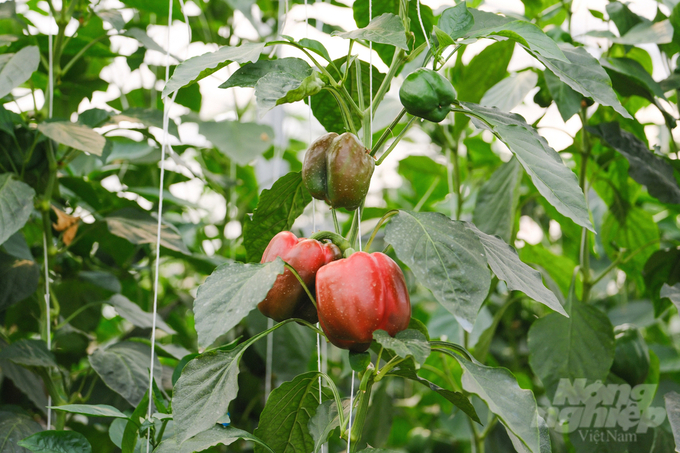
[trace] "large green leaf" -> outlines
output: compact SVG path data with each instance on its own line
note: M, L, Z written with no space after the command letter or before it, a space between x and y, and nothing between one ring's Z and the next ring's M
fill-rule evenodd
M575 296L572 288L565 308L569 316L568 318L554 313L537 320L532 325L528 333L529 363L533 371L542 381L549 399L552 400L560 379L568 379L585 378L591 381L605 380L614 358L615 342L612 324L606 315L594 306L581 303Z
M277 180L270 189L263 190L251 220L246 222L244 226L244 245L246 249L248 262L259 262L270 240L277 234L282 231L291 229L295 221L303 212L312 199L302 180L301 172L291 172Z
M411 356L418 364L422 365L430 354L430 346L424 334L416 330L408 329L398 333L393 337L383 330L377 330L373 332L373 339L383 347L393 352L397 355L404 358Z
M521 165L518 160L513 158L498 169L493 174L480 188L476 200L473 222L480 230L488 234L500 236L504 241L509 242L512 232L519 200L519 191L522 175Z
M255 94L257 101L258 116L261 117L274 107L278 105L300 101L316 94L325 86L317 71L310 71L309 75L303 78L298 77L289 73L285 73L271 72L259 79L255 87Z
M585 96L589 97L603 105L611 107L624 117L631 119L632 117L619 101L611 85L611 80L595 58L590 55L583 47L575 47L567 43L561 43L560 48L571 63L566 63L562 61L545 57L539 54L533 55L561 80L573 89Z
M40 61L40 52L37 46L28 46L23 48L14 54L6 54L0 55L0 99L11 93L11 90L26 82L38 68Z
M0 245L9 239L9 237L22 228L29 218L33 209L33 199L35 195L35 191L28 185L13 178L11 173L0 174Z
M548 90L558 108L561 116L565 122L571 118L572 116L580 111L583 98L581 94L575 91L568 85L559 79L554 73L549 70L543 71L543 74Z
M245 43L237 47L227 46L220 47L217 51L208 53L188 59L178 65L163 90L162 94L164 97L170 95L181 87L195 83L212 74L233 61L243 64L249 62L253 63L257 61L264 47L264 43Z
M502 80L489 89L481 99L480 104L489 107L495 107L503 111L510 111L522 102L526 96L536 85L538 77L534 71L524 71L510 76Z
M665 44L673 42L673 27L670 21L666 19L658 22L645 21L634 26L624 35L620 37L615 37L611 38L612 41L621 44L633 45L648 44Z
M17 388L27 396L29 400L33 402L38 409L45 413L48 402L47 396L43 390L43 382L37 374L30 370L6 360L0 360L0 368L4 376L12 381Z
M600 61L609 74L616 73L626 76L625 83L629 84L632 83L638 85L652 95L660 98L665 99L664 91L661 87L652 77L638 61L628 58L607 58ZM614 83L614 87L625 95L628 94L623 90L619 90L618 86Z
M92 453L92 448L86 437L81 433L73 431L42 431L31 436L19 442L19 445L28 449L35 453Z
M314 446L311 451L315 453L321 450L322 446L326 443L331 433L339 426L338 407L334 400L326 400L318 406L314 415L309 419L308 426L309 433L314 441Z
M473 58L467 66L461 68L457 63L457 68L461 73L457 77L454 69L452 82L458 95L459 100L479 103L485 93L492 87L507 76L507 67L509 62L512 57L514 49L514 43L509 41L495 43L489 46Z
M104 219L107 223L108 229L112 234L125 239L134 244L156 244L157 238L157 220L146 212L138 209L128 208L124 208L116 211ZM162 223L161 230L160 243L163 247L186 254L190 253L184 243L180 234L173 225Z
M566 312L554 294L543 285L541 274L521 261L513 248L498 237L483 233L472 224L468 223L467 227L478 236L483 247L490 267L499 279L505 281L509 290L518 290L535 300L542 303L561 314L567 316Z
M308 424L320 403L319 396L319 372L310 372L300 375L291 381L284 383L272 392L267 400L266 405L260 416L259 424L254 434L265 442L275 453L291 453L312 451L315 442L308 429ZM267 450L256 444L255 453L261 453Z
M484 107L476 104L463 102L464 113L470 116L475 124L479 127L491 130L515 155L532 179L537 189L558 211L571 219L576 223L593 231L583 193L578 184L577 177L564 163L557 152L550 147L545 139L532 127L527 124L522 117L516 114L502 112L496 109Z
M436 162L431 158L427 156L417 156L411 155L400 161L398 167L398 173L409 182L414 193L412 201L413 207L422 202L421 210L430 210L428 209L422 209L444 199L449 193L447 170L445 166Z
M366 27L348 32L334 32L331 36L338 36L346 39L363 40L381 44L386 44L408 50L405 30L401 19L397 16L391 13L386 13L374 18Z
M272 451L258 438L246 431L232 427L213 426L213 427L196 435L180 444L174 436L166 439L152 452L157 453L190 453L203 451L215 446L222 445L227 446L240 439L254 442L265 447L267 451Z
M628 262L619 266L624 270L636 276L638 282L642 283L642 277L639 272L654 252L658 249L659 229L651 214L641 208L636 207L630 209L623 213L618 213L607 212L603 219L601 234L602 243L607 254L612 260L616 258L622 247L630 252L639 251Z
M669 284L664 283L660 291L660 298L666 298L670 299L673 304L680 309L680 284L676 284L672 286L668 285Z
M255 88L259 80L267 75L272 73L287 74L296 79L302 80L311 74L312 69L306 61L298 58L283 58L275 60L263 60L246 64L233 73L229 79L220 86L220 88L241 87L250 87Z
M134 326L142 328L153 328L153 314L143 311L139 306L120 294L116 294L109 299L107 303L113 306L121 317L127 320ZM156 327L163 330L169 334L177 333L158 315L156 317Z
M210 346L217 338L226 333L235 326L260 302L264 299L276 280L277 276L284 272L284 262L278 257L275 261L263 264L227 263L217 268L198 289L194 305L195 325L198 336L198 343L203 347Z
M106 139L101 135L85 125L66 121L60 122L42 123L38 126L38 130L47 137L61 144L85 152L101 156L106 144Z
M455 40L465 35L474 25L474 18L468 10L466 2L462 2L457 5L443 11L438 23L438 27L444 32L453 40Z
M236 121L222 121L218 122L199 122L199 132L203 135L220 151L226 155L240 166L245 166L273 146L274 132L271 126L254 123L243 123Z
M16 257L0 251L0 311L11 306L30 296L34 293L38 286L40 278L40 267L31 259L27 259Z
M463 389L480 397L488 406L490 411L496 415L507 430L516 449L521 452L527 450L532 453L543 453L541 446L541 433L539 429L539 417L536 402L532 392L519 387L515 378L507 369L490 367L466 360L459 356L455 356L464 371L461 380Z
M31 450L18 445L21 440L34 434L40 432L43 428L29 416L19 413L0 411L0 451L8 453L30 453Z
M124 414L114 407L103 404L67 404L69 405L56 406L52 406L51 409L59 411L84 415L92 417L111 417L115 418L128 419L128 416Z
M134 123L141 123L145 128L154 127L163 130L163 111L158 109L150 108L133 107L123 111L119 114L112 116L110 122L116 124L124 121ZM179 132L176 123L170 118L168 125L168 132L179 139Z
M665 394L664 398L668 419L675 442L676 452L680 450L680 394L673 391Z
M680 204L680 187L674 175L673 168L669 162L651 152L643 142L630 132L623 130L617 122L601 123L594 127L587 127L589 132L603 139L607 144L625 157L629 163L629 174L638 183L646 186L649 193L664 203Z
M466 228L464 223L452 221L440 213L418 213L399 210L399 214L392 218L387 227L385 240L393 246L398 258L408 266L423 285L431 290L436 299L450 312L454 314L465 330L471 331L479 309L487 294L490 283L490 276L483 248L477 236Z
M179 379L175 384L172 403L177 440L180 444L191 437L212 427L227 411L230 402L235 399L238 392L238 385L239 363L245 350L243 344L229 351L217 350L207 352L198 356L186 364Z
M0 350L0 359L8 360L16 364L24 366L47 367L56 367L56 363L52 352L47 350L46 342L39 340L25 339L21 339Z
M150 346L138 342L124 341L105 348L98 348L89 358L90 364L107 386L127 400L131 405L138 406L149 386L149 373L151 350ZM162 375L162 369L157 357L154 357L154 379L159 381Z

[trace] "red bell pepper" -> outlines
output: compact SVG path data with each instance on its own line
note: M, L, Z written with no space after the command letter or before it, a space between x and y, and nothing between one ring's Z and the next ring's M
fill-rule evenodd
M408 327L411 314L410 300L403 273L397 264L385 254L378 252L374 253L356 252L346 258L330 263L319 270L316 279L316 294L319 322L331 343L341 348L359 352L367 350L371 344L373 331L381 329L393 336Z
M331 243L325 244L313 239L298 238L291 232L285 231L277 234L270 242L264 252L261 261L262 263L274 261L277 256L292 266L298 273L313 295L316 274L320 268L341 256L340 250ZM278 276L272 288L263 301L257 305L260 312L276 321L280 321L291 318L299 318L313 323L317 323L317 314L314 305L295 276L290 270L286 269L283 274Z

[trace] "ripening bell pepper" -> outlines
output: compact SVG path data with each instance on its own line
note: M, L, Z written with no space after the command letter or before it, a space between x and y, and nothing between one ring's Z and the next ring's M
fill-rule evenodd
M313 295L317 272L321 267L342 256L337 246L331 243L325 244L313 239L298 238L291 232L285 231L279 233L271 240L266 249L261 260L262 263L274 261L278 257L292 266L298 273L308 288ZM272 288L263 301L258 304L258 308L262 314L277 321L293 318L299 318L313 323L317 323L317 315L315 307L296 277L290 270L286 269L283 274L278 276Z
M408 327L411 314L410 298L402 271L396 263L385 254L378 252L374 253L356 252L346 258L335 261L321 268L317 274L316 283L316 294L319 322L329 341L340 348L358 352L362 352L368 349L372 341L373 332L380 329L385 330L392 336Z
M433 122L440 122L445 118L451 110L451 105L456 99L456 93L450 81L438 73L430 69L423 68L419 68L407 76L402 85L399 92L401 102L407 112L414 116L426 119Z
M312 196L317 199L323 200L333 208L345 208L349 210L358 208L368 192L371 177L375 167L375 160L354 134L346 133L339 135L335 133L329 133L319 138L310 146L305 155L302 172L303 181Z

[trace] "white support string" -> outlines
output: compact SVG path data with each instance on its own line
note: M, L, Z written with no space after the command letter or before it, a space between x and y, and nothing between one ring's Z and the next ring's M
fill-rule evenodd
M350 403L349 410L348 429L347 452L348 453L350 452L351 444L352 420L353 399L354 395L354 390L355 372L353 369L352 373L351 384Z
M417 11L418 17L423 34L427 44L428 50L431 48L429 39L426 32L422 18L420 8L420 0L417 0Z

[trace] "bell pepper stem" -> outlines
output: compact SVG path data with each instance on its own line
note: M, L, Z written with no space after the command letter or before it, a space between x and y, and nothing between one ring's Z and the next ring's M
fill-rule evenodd
M339 234L328 231L322 231L314 234L310 236L310 239L314 239L318 241L329 240L338 247L340 251L344 253L346 249L351 248L351 243Z
M370 247L377 234L378 231L387 220L400 212L397 210L392 210L383 215L374 229L366 245L365 249L370 251Z
M379 151L381 147L391 134L396 126L406 113L406 111L403 107L400 112L390 125L389 125L373 147L370 152L370 155L373 156Z
M335 232L338 234L340 234L340 228L337 216L337 213L335 209L333 207L331 210L334 224Z
M317 305L316 300L299 274L290 264L286 263L284 263L284 265L296 278L302 286L308 296L313 304L316 309Z
M352 432L350 433L352 440L351 450L352 452L356 451L356 446L359 444L368 410L370 398L375 376L373 370L367 370L362 379L359 392L359 400L355 418L352 427Z
M401 132L391 144L389 148L384 152L376 162L376 166L379 166L392 151L405 135L408 131L412 125L416 118L417 117L412 117Z

